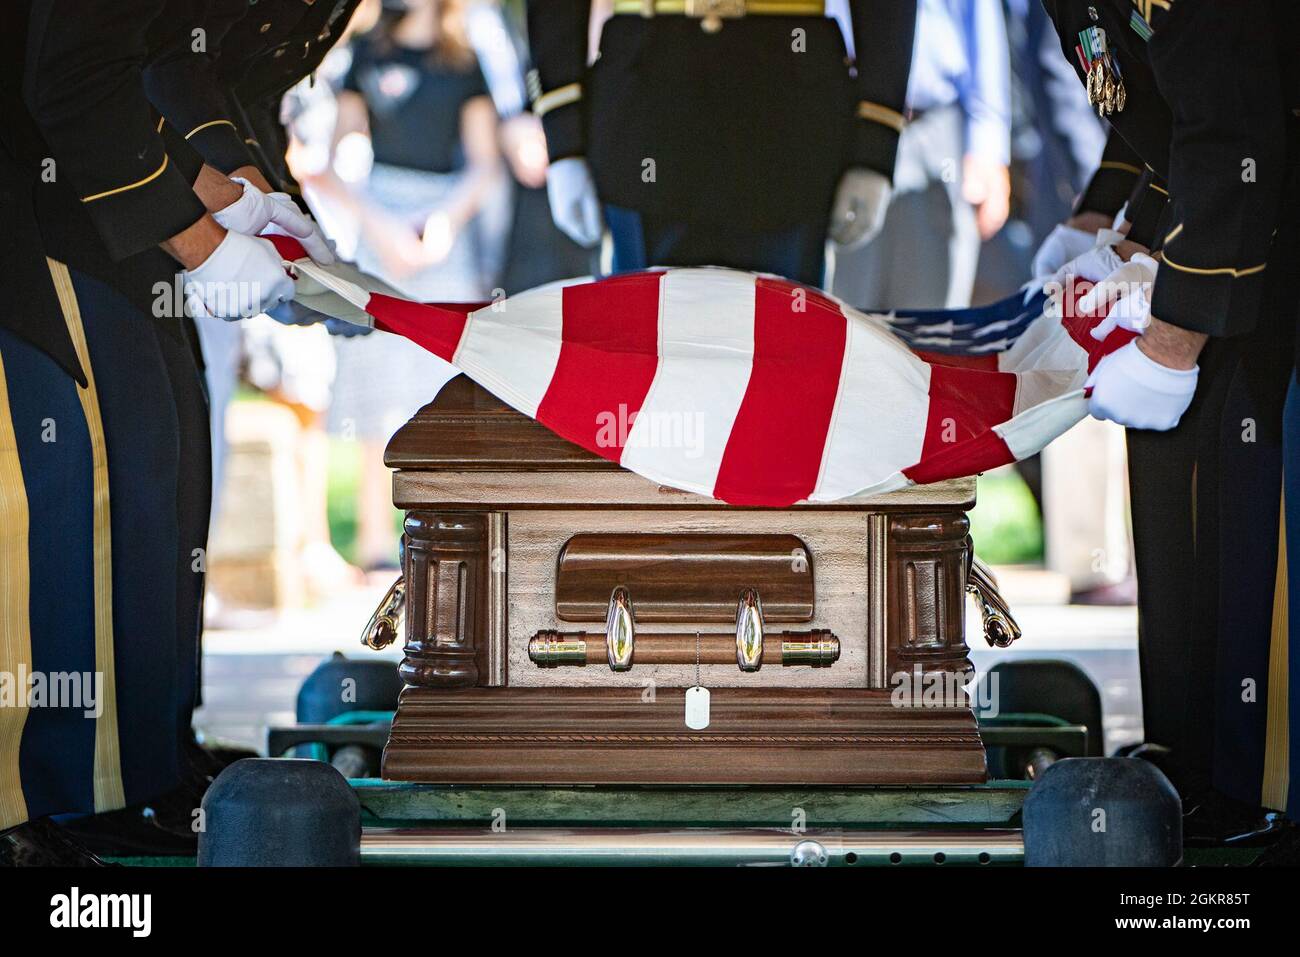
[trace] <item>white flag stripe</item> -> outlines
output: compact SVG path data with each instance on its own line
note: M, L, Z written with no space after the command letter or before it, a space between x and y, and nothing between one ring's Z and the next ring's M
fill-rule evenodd
M470 314L453 362L479 383L528 416L534 417L554 374L562 344L563 312L563 287L554 285L521 296L495 302Z
M1040 318L1029 325L1019 338L1005 351L998 355L998 369L1005 372L1019 372L1033 368L1071 369L1086 361L1086 354L1057 320Z
M928 419L930 367L888 333L848 308L843 310L847 319L846 354L818 480L810 501L829 502L891 479L901 469L915 464L921 457Z
M1044 402L995 427L994 431L1001 437L1017 460L1023 459L1040 451L1052 440L1074 426L1088 414L1086 398L1081 388Z
M1017 392L1013 410L1013 418L1032 409L1036 406L1083 387L1086 377L1085 367L1087 359L1081 357L1075 369L1048 368L1044 369L1031 369L1018 374Z
M659 367L629 434L620 464L650 478L687 490L711 496L735 418L745 393L752 367L755 296L755 276L747 273L717 269L683 269L666 272L660 288Z

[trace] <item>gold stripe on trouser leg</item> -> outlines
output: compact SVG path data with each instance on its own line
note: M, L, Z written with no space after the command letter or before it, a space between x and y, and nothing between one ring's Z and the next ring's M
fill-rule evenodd
M1270 642L1265 755L1261 799L1263 806L1279 810L1287 807L1289 775L1289 625L1288 561L1286 544L1285 499L1283 495L1280 513L1278 551Z
M21 739L27 716L27 685L18 678L30 674L32 663L30 624L29 510L12 419L3 356L0 356L0 680L10 685L0 702L0 831L28 820L28 811L23 794L19 759Z
M117 718L112 603L112 554L109 483L106 443L100 415L96 384L75 292L67 267L53 259L47 259L63 314L80 363L86 374L88 385L78 391L90 438L93 474L93 573L96 671L102 676L102 712L96 723L94 781L95 810L99 812L118 809L125 805Z

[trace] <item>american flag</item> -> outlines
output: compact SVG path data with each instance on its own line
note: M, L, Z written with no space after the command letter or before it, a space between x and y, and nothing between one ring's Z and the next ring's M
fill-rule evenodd
M1089 287L1082 282L1054 303L1039 290L978 309L867 315L816 290L776 277L720 268L669 268L554 283L490 303L456 304L417 303L370 290L311 262L293 240L272 236L288 266L324 287L348 311L365 310L377 329L401 335L446 360L507 403L575 444L656 482L733 504L780 507L803 501L824 503L977 473L1033 455L1087 414L1084 381L1098 360L1134 337L1118 329L1098 343L1089 333L1101 319L1077 315L1072 305Z

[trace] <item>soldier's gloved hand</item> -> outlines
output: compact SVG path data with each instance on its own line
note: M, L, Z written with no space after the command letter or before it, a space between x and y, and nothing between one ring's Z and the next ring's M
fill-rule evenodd
M1139 340L1135 339L1102 359L1087 380L1086 387L1092 390L1088 400L1089 413L1096 418L1113 421L1126 427L1164 431L1176 426L1189 405L1195 392L1198 376L1198 367L1182 370L1166 367L1147 356L1138 346Z
M847 249L859 248L876 236L883 226L892 191L888 178L872 169L854 168L844 172L838 185L832 208L829 236L839 245Z
M592 172L586 160L579 157L567 157L551 164L546 173L548 199L553 219L557 227L579 245L590 249L599 242L602 232L602 221L600 205Z
M294 294L294 283L285 270L279 253L269 241L229 230L224 239L198 268L182 272L182 283L188 312L192 316L209 315L229 321L256 315L291 299Z
M1124 239L1123 235L1112 230L1102 229L1093 237L1090 248L1061 265L1046 281L1064 284L1069 277L1077 277L1094 283L1103 280L1121 267L1124 263L1113 246Z
M1036 280L1046 280L1051 277L1065 264L1094 248L1096 237L1094 233L1079 229L1063 224L1058 224L1046 237L1033 258L1031 266L1032 277Z
M333 252L314 220L299 209L288 194L279 192L265 193L242 177L232 177L233 182L241 184L243 190L240 198L225 208L212 214L218 223L228 230L254 236L267 232L290 236L298 239L309 256L318 263L328 265L336 261Z
M1103 341L1118 327L1141 335L1150 324L1150 297L1158 266L1153 258L1143 253L1135 253L1120 267L1098 283L1078 300L1078 309L1085 314L1094 314L1105 309L1104 319L1090 332L1093 338Z

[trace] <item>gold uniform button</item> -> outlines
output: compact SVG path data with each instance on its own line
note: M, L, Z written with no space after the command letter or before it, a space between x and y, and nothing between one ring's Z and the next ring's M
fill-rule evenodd
M264 34L269 31L272 25L269 21L260 25L259 32Z

